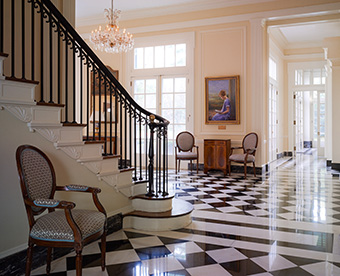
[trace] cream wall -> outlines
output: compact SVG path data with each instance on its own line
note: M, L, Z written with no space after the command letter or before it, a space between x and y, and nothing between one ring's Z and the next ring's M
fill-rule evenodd
M6 110L0 110L0 124L2 129L7 131L2 131L0 137L0 150L1 154L0 163L0 173L1 177L0 184L0 219L1 223L0 232L0 260L3 256L26 248L28 237L28 223L22 197L15 159L15 153L18 146L24 144L29 144L37 147L47 154L51 161L56 172L57 185L78 184L98 187L103 191L98 195L109 216L113 215L131 206L130 200L118 192L112 187L102 181L99 181L96 175L90 171L60 150L56 150L53 144L36 132L30 133L26 123L21 122ZM63 199L72 201L76 203L76 208L94 209L94 207L91 194L80 193L56 192L56 199Z
M155 12L151 17L120 21L120 28L126 28L137 37L143 37L190 32L195 32L194 79L194 131L200 150L200 162L203 163L203 139L208 138L226 139L230 137L233 145L240 144L244 135L251 131L255 131L261 136L256 161L258 168L268 162L266 147L267 147L268 109L266 75L267 58L269 54L267 46L266 27L262 20L270 17L293 15L338 9L340 5L339 1L314 0L310 1L289 1L280 0L258 4L252 4L244 6L234 6L226 8L189 12L173 15L167 15ZM240 125L226 125L226 129L222 130L213 125L204 124L205 94L205 77L240 75L240 90L241 121ZM280 49L281 53L277 53L279 62L279 90L280 106L279 117L280 131L279 152L288 151L288 119L285 115L288 109L287 90L287 66L288 62L284 57L284 49ZM105 64L113 63L114 68L120 68L120 79L127 88L129 80L124 75L127 60L124 54L118 61L115 55L110 56L99 54ZM98 25L77 26L78 31L86 38ZM285 55L297 55L288 51ZM292 19L299 23L299 19Z

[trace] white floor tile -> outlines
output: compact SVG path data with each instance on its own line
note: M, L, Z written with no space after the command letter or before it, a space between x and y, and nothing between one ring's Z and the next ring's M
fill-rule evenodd
M184 268L180 262L173 256L167 256L169 257L157 258L153 259L145 260L142 261L141 269L148 272L148 274L152 274L159 275L160 273L173 271L176 270L180 270Z
M221 211L225 213L232 212L238 212L242 211L238 208L233 206L229 206L225 207L219 207L215 209L219 209L217 210Z
M265 216L271 213L268 212L268 211L260 209L256 210L249 210L245 212L249 214L250 214L256 217L259 216Z
M154 246L158 246L163 245L163 244L159 238L155 236L152 236L148 237L134 238L129 240L134 249L150 247Z
M241 206L250 205L249 203L242 201L227 201L225 202L233 206Z
M319 262L321 263L317 263L306 265L300 267L313 275L318 276L336 276L340 275L340 268L328 262Z
M165 246L173 253L175 257L178 256L185 256L186 254L190 254L199 252L203 252L204 250L195 243L193 242L188 242L184 243L181 243L169 244Z
M298 266L293 263L279 255L275 254L268 254L270 255L252 258L251 259L251 260L263 268L268 271L273 271L290 268Z
M224 249L212 250L205 252L218 263L230 262L240 260L248 259L248 257L247 257L240 252L234 248L226 248Z
M109 252L106 253L106 264L109 265L115 264L126 263L130 262L139 261L140 259L136 252L132 249L127 249L129 250L121 250L117 251Z

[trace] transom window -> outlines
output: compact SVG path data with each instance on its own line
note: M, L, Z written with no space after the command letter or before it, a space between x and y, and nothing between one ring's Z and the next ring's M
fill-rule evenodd
M145 69L160 68L181 67L186 66L186 44L182 43L183 44L158 45L160 46L143 47L135 48L134 51L134 69Z
M318 85L325 84L326 80L326 73L324 68L317 68L315 69L304 69L306 70L301 69L295 70L295 85Z

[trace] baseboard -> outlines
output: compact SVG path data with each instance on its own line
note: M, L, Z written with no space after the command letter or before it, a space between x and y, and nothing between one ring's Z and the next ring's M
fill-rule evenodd
M331 163L331 168L334 170L340 171L340 163Z
M25 249L4 258L0 259L0 276L19 275L25 275L26 255L26 249ZM45 247L35 246L33 250L32 266L32 270L46 264L47 248ZM122 213L111 216L107 218L108 231L108 235L119 230L122 229ZM74 250L73 248L54 248L52 255L52 260L54 260L64 256L68 254Z

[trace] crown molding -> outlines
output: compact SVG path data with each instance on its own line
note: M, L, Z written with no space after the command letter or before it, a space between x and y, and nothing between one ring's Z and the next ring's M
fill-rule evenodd
M228 0L230 1L222 0L203 0L199 2L186 3L186 4L144 9L138 10L122 11L121 20L122 21L153 17L157 14L157 16L163 16L167 15L198 11L203 10L209 10L223 8L228 7L262 3L276 1L274 0ZM92 16L88 17L76 18L76 26L80 27L92 25L96 25L105 24L105 18L103 14L99 14Z

